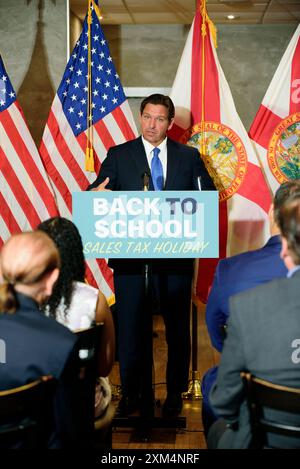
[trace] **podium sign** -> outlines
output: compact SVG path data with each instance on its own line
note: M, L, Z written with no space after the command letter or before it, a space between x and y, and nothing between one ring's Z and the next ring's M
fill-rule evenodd
M92 192L73 192L73 221L79 229L82 238L85 258L209 258L218 257L219 242L218 219L218 191L178 191L118 192Z

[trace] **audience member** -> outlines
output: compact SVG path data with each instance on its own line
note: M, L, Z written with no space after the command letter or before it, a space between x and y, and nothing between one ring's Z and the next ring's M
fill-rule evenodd
M300 324L299 320L300 302L299 290L300 286L300 194L294 194L279 210L277 219L282 236L281 256L288 270L288 278L275 280L252 290L238 294L230 299L230 313L227 338L225 342L217 378L217 382L213 385L210 395L210 401L214 410L221 418L211 427L208 437L208 448L251 448L251 431L244 387L240 374L242 370L276 384L300 388L300 377L298 360L293 359L295 350L295 339L300 340ZM283 436L269 434L268 439L268 446L285 448L300 447L300 441ZM286 424L300 424L300 417L281 412L281 421ZM277 411L266 410L266 418L276 421Z
M206 322L211 342L218 352L222 351L225 332L224 334L229 314L229 298L235 294L255 287L260 284L265 283L277 278L285 277L287 273L287 269L280 256L281 244L280 233L278 225L278 213L280 208L284 203L292 194L300 192L300 181L290 181L283 184L278 188L269 212L269 220L271 237L266 244L260 249L240 254L220 261L216 270L213 284L210 293L206 309ZM217 418L213 412L209 404L208 396L212 385L215 381L217 376L218 367L214 367L209 369L203 377L202 382L202 393L203 397L202 406L202 416L205 434L207 434L209 427Z
M114 360L115 340L113 319L105 297L99 290L84 283L84 276L85 270L82 241L76 226L70 221L61 217L56 217L45 221L39 225L38 229L46 233L54 242L59 250L61 261L61 270L51 296L43 306L43 310L62 324L74 331L90 327L94 322L103 324L103 331L99 348L98 367L99 376L106 377L111 371ZM111 391L107 378L100 378L96 390L95 417L100 416L105 410L111 399Z
M0 366L0 390L5 390L20 386L33 381L44 375L51 375L58 380L55 398L55 425L49 443L49 447L68 447L78 444L78 434L79 426L76 421L76 414L74 410L78 404L69 392L70 387L74 388L77 376L74 360L76 351L76 336L63 326L40 313L38 306L50 296L55 282L58 278L60 262L58 250L51 239L42 232L38 231L31 233L23 233L12 236L2 247L0 261L0 268L2 279L0 287L0 322L1 340L5 341L7 361ZM83 428L79 431L84 432Z

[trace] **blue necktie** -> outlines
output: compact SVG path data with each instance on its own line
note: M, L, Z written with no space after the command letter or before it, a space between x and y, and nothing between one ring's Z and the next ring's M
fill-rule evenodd
M158 155L160 153L160 149L155 147L153 150L153 156L151 162L151 172L153 184L155 190L162 190L163 188L164 183L163 176L163 169L161 161Z

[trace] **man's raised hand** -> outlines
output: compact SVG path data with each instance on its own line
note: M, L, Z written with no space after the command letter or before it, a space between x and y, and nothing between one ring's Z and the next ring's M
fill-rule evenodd
M91 189L91 191L111 191L110 189L106 189L106 187L108 184L110 180L109 177L105 177L107 178L100 184L95 188Z

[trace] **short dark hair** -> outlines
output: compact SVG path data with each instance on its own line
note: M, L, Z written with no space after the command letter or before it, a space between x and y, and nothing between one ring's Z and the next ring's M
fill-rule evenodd
M275 194L274 201L274 219L276 224L279 225L279 213L280 209L290 197L296 194L300 194L300 181L296 180L290 180L280 185Z
M295 264L300 265L300 193L296 193L290 197L280 209L278 216L278 222L280 230L282 235L287 241L290 252Z
M140 108L140 112L142 116L144 109L145 108L147 104L160 105L162 105L166 107L168 111L168 120L170 121L174 118L175 114L175 107L173 102L170 97L165 95L159 94L152 94L144 99L141 103Z

